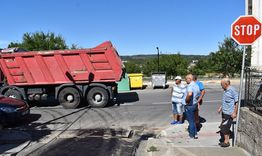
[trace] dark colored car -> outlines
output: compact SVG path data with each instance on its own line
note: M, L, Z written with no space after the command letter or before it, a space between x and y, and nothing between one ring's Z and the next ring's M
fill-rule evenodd
M30 109L29 106L25 101L12 98L3 96L4 95L0 95L0 125L4 125L16 123L17 122L24 117L30 113Z

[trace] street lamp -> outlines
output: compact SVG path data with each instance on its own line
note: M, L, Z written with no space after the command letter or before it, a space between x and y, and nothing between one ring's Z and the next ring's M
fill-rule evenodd
M156 47L157 51L158 61L158 73L159 71L159 47Z

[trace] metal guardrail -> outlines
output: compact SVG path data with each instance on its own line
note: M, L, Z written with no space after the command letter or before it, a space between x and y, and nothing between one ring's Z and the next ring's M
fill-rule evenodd
M251 111L255 112L257 114L262 116L262 68L246 68L245 71L245 99L245 106L249 107Z

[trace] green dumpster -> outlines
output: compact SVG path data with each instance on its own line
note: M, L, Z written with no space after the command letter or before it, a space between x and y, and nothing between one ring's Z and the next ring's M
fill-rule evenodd
M120 80L122 81L117 82L118 86L118 91L130 91L130 87L129 78L127 74L125 74L125 76Z

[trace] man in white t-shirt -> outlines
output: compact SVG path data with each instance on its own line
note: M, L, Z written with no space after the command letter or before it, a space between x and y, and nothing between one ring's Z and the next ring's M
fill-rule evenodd
M186 87L181 83L182 79L181 76L176 76L175 79L175 83L172 89L172 99L171 97L172 104L173 118L174 118L173 122L170 123L174 125L177 124L182 124L183 122L184 105L185 103L184 96L186 91Z

